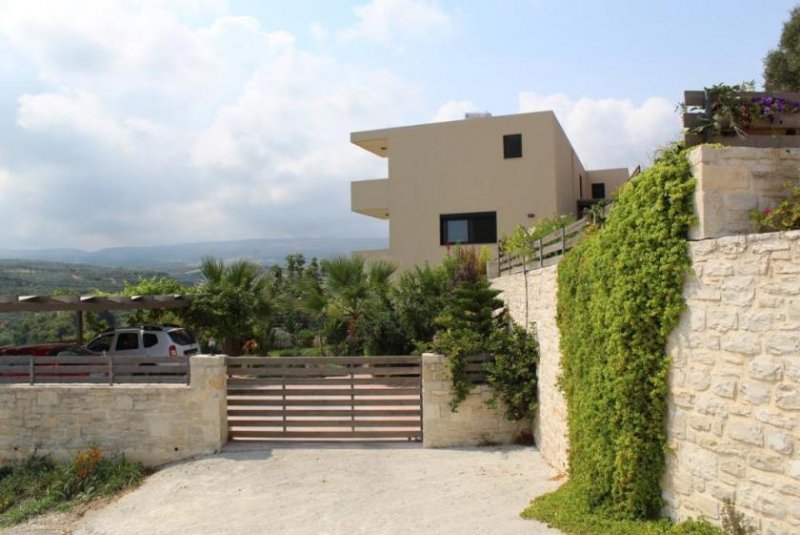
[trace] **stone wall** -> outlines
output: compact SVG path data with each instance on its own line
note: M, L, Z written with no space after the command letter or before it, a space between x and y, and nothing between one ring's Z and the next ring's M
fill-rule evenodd
M68 458L96 443L107 456L121 454L149 465L155 465L219 450L227 439L226 400L226 371L223 356L195 356L190 359L191 385L132 384L124 385L0 385L0 462L24 458L33 453L48 454L58 459Z
M667 467L662 487L668 514L675 519L701 515L718 520L723 498L735 498L736 506L764 533L800 533L800 231L731 237L690 243L694 272L683 289L688 305L667 346L672 359L669 398Z
M530 433L530 421L512 422L505 419L502 403L498 403L498 409L492 409L486 406L486 402L491 396L491 389L486 385L477 385L458 407L456 412L452 412L449 406L451 381L446 365L446 357L434 354L422 354L423 412L423 447L448 447L514 443L521 437Z
M694 240L744 234L756 231L755 225L749 218L749 211L756 209L761 210L776 206L780 198L786 195L784 183L797 181L800 167L800 148L791 149L739 147L727 147L708 145L701 145L690 152L689 157L697 184L695 195L695 208L696 222L690 230L690 238Z
M492 286L503 292L500 296L505 302L514 321L521 325L535 325L540 348L540 361L538 371L538 394L539 406L533 424L534 440L545 460L556 469L566 472L567 466L568 435L566 401L557 384L560 373L560 338L556 320L557 265L545 268L493 279Z

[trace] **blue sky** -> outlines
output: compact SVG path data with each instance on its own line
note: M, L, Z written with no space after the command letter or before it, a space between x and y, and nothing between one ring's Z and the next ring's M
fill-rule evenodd
M620 1L509 0L459 2L439 0L274 1L230 0L78 0L0 0L0 210L6 222L0 248L78 247L83 248L271 237L332 236L386 236L387 224L349 212L349 181L386 176L386 162L350 144L349 131L460 118L467 111L489 111L497 115L553 108L587 168L646 165L658 147L679 135L679 119L674 110L684 90L761 78L763 55L776 44L793 1Z

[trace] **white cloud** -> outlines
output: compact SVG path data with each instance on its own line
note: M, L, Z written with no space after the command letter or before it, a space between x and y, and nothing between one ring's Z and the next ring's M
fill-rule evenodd
M349 213L349 180L384 176L386 161L349 144L349 132L403 123L422 108L421 89L385 69L346 64L329 55L302 49L288 31L268 31L254 18L228 15L202 2L182 1L178 12L159 2L88 2L73 4L32 1L0 4L0 37L9 42L17 63L25 62L36 76L17 96L16 116L7 124L0 122L0 141L8 140L0 154L0 212L15 223L0 242L0 247L29 246L99 247L185 241L319 235L361 236L385 233L385 224ZM181 16L184 9L206 23L196 26Z
M480 111L476 104L469 100L456 101L452 100L440 106L432 119L432 122L443 122L463 119L467 113L479 112Z
M632 168L639 164L648 164L658 149L678 138L681 130L680 119L675 110L674 104L663 98L653 97L638 105L631 100L610 98L600 99L586 97L573 99L562 93L542 95L532 92L524 92L519 95L520 112L553 110L586 168L628 167Z
M94 95L84 92L65 92L58 93L46 93L34 95L26 94L19 97L19 102L17 124L24 129L51 135L81 135L125 149L129 148L130 141L127 133L103 106Z
M397 48L404 42L429 39L449 34L455 25L453 15L444 11L434 0L372 0L370 3L354 7L353 10L357 20L355 24L341 32L341 37L346 40L366 40Z

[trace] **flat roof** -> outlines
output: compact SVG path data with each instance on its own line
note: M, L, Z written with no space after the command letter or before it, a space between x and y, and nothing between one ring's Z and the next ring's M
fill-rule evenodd
M489 121L504 121L513 120L521 117L550 116L557 121L554 112L550 110L494 116L480 116L454 120L401 126L370 130L351 132L350 138L351 142L379 156L384 157L388 156L389 142L390 135L394 132L402 130L420 128L446 128L455 125L471 125Z
M192 295L173 294L171 295L108 296L84 295L45 296L35 295L0 295L0 312L34 312L67 311L129 310L140 309L169 309L185 307L191 302Z

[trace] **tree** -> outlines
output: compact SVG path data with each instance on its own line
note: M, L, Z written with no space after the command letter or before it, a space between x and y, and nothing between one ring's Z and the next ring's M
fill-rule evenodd
M324 299L324 308L327 318L326 331L330 342L338 343L342 352L349 355L361 355L374 339L369 336L371 318L385 311L389 304L390 278L396 269L395 265L384 260L375 260L369 263L361 255L354 255L350 257L340 256L322 261L322 279L321 288Z
M789 20L785 22L777 49L769 51L764 60L764 83L766 91L800 91L800 5L791 10Z
M403 273L393 291L392 298L396 313L399 326L407 341L407 348L400 352L405 353L413 350L415 346L427 346L432 340L437 331L436 318L442 314L448 294L448 275L444 267L440 266L432 268L427 264L423 267L416 267Z
M500 325L500 318L495 316L495 311L503 308L503 302L497 298L500 292L492 288L487 280L482 260L474 249L456 248L453 254L445 260L444 268L448 276L448 294L445 300L445 308L436 323L442 328L436 335L433 345L435 351L448 357L448 368L452 378L450 407L453 411L466 397L473 385L467 375L468 359L472 356L494 352L495 334Z
M187 322L207 336L213 336L220 340L222 351L229 355L241 355L243 343L249 339L258 339L263 341L269 334L269 322L272 312L272 307L268 297L268 283L259 265L245 260L237 260L227 265L221 260L209 257L202 258L200 269L203 279L198 288L198 293L184 313Z
M191 293L192 289L185 287L172 278L156 276L148 278L140 276L135 284L125 281L122 295L130 296L143 295L163 295L186 294ZM133 325L172 323L180 322L181 314L180 310L164 309L141 309L135 311L128 316L128 324Z

